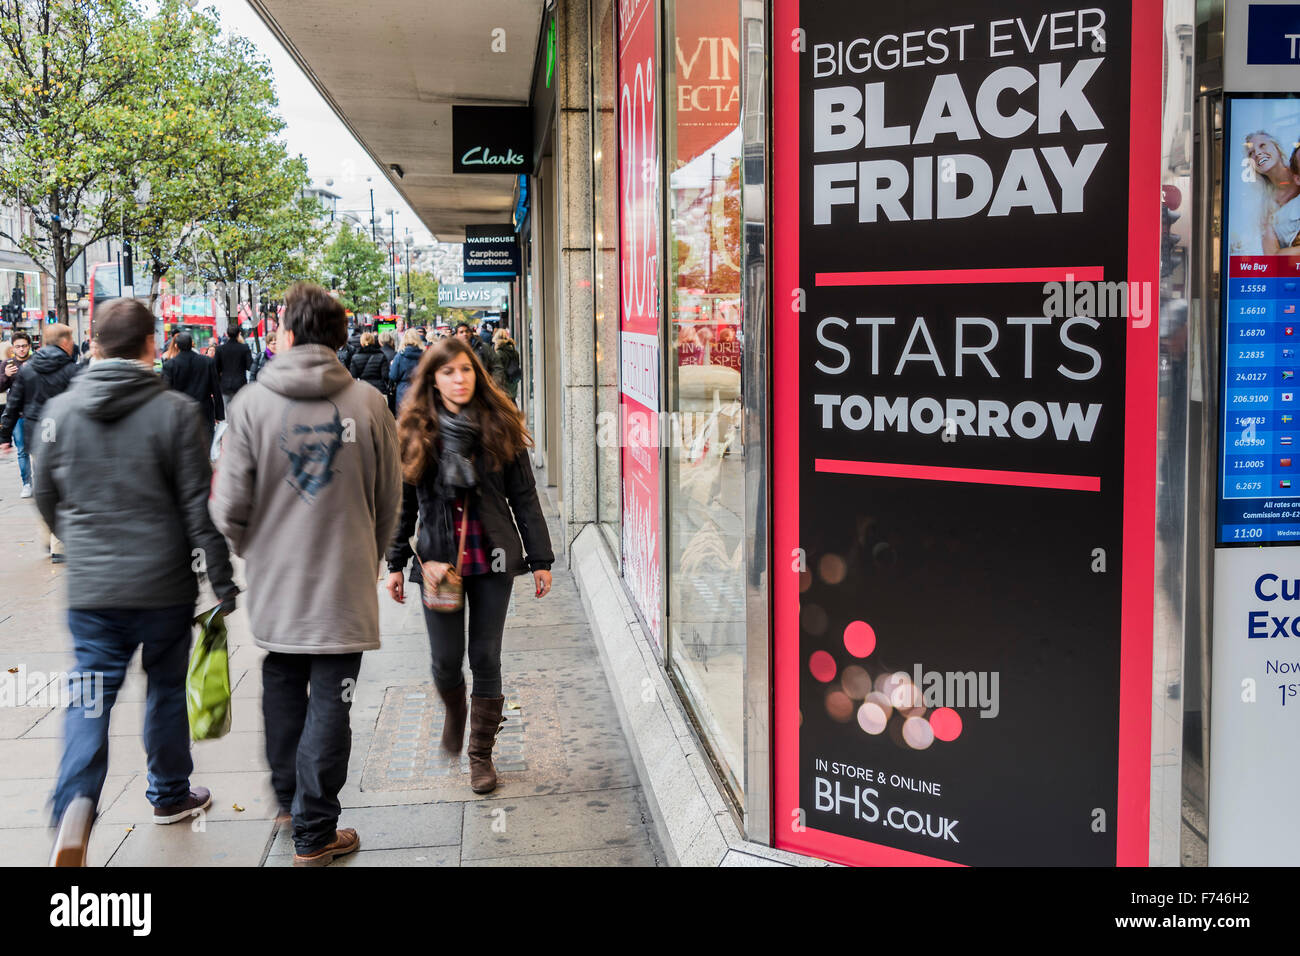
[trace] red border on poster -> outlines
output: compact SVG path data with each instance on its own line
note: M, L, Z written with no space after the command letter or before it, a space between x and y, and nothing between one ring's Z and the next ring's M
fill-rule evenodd
M657 131L656 4L653 0L632 0L618 9L618 120L620 352L620 404L622 568L624 579L656 642L659 638L662 577L660 557L659 379L661 365L659 343L659 215Z
M773 843L777 847L851 865L956 865L949 861L814 829L796 830L799 801L799 575L785 558L798 546L799 498L799 379L798 316L789 297L774 290L799 288L800 217L799 58L793 40L800 25L800 0L773 0L773 68L772 185L773 247L773 339L784 344L773 352L773 561ZM1141 326L1130 315L1127 336L1123 540L1116 864L1143 867L1149 863L1151 707L1153 634L1158 328L1148 315ZM1131 73L1128 279L1159 289L1160 147L1162 81L1161 0L1133 0Z

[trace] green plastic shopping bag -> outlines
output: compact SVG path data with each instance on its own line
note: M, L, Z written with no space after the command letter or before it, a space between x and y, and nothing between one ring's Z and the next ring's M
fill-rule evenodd
M198 616L194 621L200 630L190 658L186 683L186 697L188 717L192 740L221 738L231 729L231 687L229 673L227 635L224 619L219 606Z

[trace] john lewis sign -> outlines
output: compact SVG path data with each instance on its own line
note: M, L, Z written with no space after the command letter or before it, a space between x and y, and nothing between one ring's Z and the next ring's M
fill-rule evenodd
M508 300L508 286L501 283L476 283L474 284L440 284L438 291L438 302L440 306L475 309L493 309L503 307Z

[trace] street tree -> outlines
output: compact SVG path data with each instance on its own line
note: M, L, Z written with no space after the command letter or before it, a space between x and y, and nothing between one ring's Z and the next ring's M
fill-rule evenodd
M195 37L188 27L191 15L180 0L159 0L155 15L146 17L132 0L0 0L0 200L30 210L35 229L2 234L32 258L52 280L59 319L67 320L66 270L89 245L117 233L135 208L138 183L134 170L166 148L149 127L148 118L159 113L162 79L175 71Z
M349 224L344 223L340 227L333 241L326 250L320 266L321 278L328 287L338 291L340 300L345 307L357 313L377 314L386 307L389 281L386 253L375 245L369 238L354 231Z
M287 159L278 143L264 144L258 156L249 155L243 176L226 180L228 201L221 215L207 219L193 243L201 279L223 285L228 315L237 314L241 286L255 282L265 289L279 289L307 272L309 254L321 240L321 229L315 224L321 210L318 203L301 195L309 183L305 161L299 158Z
M426 272L412 270L409 274L409 301L407 306L411 320L415 324L426 324L434 320L438 312L438 280ZM399 276L399 283L403 281L403 277Z
M157 296L162 278L173 271L190 272L198 239L210 220L224 218L229 206L231 185L238 179L239 159L230 155L278 134L285 124L274 114L276 100L269 67L248 41L238 37L221 38L216 18L200 13L192 19L191 34L195 39L177 69L164 79L158 97L163 106L152 119L152 133L169 146L135 168L137 179L149 184L148 197L127 217L131 234L137 237L141 262L148 263L151 299Z
M169 241L159 245L155 274L193 262L199 280L216 282L224 287L228 315L237 314L241 286L254 282L266 289L281 288L305 273L309 259L322 239L320 203L303 195L310 181L304 159L290 156L279 137L286 125L277 112L278 104L270 65L244 37L229 36L197 58L194 88L200 91L203 149L191 174L201 203L189 206Z

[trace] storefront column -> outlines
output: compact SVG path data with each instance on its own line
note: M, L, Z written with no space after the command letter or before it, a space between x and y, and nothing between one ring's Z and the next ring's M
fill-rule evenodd
M554 166L560 187L557 193L559 252L557 264L557 293L562 409L562 490L561 517L565 527L565 549L585 525L596 522L595 367L594 332L591 117L589 112L590 42L588 0L562 0L557 9L557 45L556 64L558 141Z

